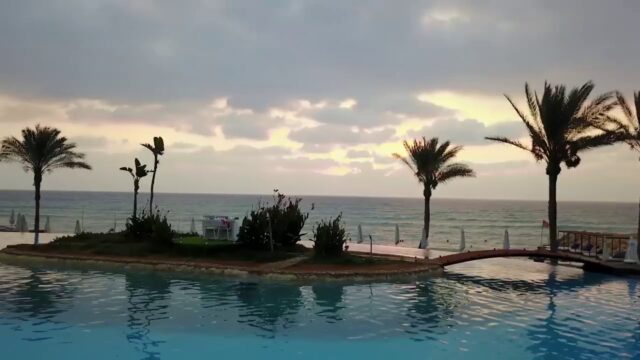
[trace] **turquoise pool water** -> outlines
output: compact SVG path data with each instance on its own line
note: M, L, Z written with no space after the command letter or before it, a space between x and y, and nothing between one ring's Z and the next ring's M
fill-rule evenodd
M81 266L44 264L34 265L0 263L0 357L4 359L226 359L471 359L599 359L640 358L640 292L638 279L583 273L580 269L552 266L514 259L495 259L452 267L445 275L414 280L376 283L322 282L282 282L249 278L225 279L208 276L105 268L91 270Z

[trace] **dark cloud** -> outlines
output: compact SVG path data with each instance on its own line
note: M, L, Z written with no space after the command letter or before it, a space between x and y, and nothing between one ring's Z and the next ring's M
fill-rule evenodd
M526 129L522 123L518 121L513 121L497 123L492 125L487 125L475 119L458 120L453 118L448 119L440 119L436 120L430 125L426 126L419 130L410 132L405 136L408 138L415 138L424 136L428 138L434 137L438 137L444 140L448 140L455 144L466 145L477 145L490 144L484 137L491 136L504 136L510 138L519 138L527 135Z
M378 99L384 94L413 94L417 91L439 89L470 90L493 94L520 90L522 82L548 80L574 83L592 79L604 90L615 88L630 89L640 83L635 61L640 54L640 46L635 38L639 26L636 19L640 3L628 1L615 6L603 1L528 2L523 4L500 0L487 4L471 0L447 1L404 1L400 4L374 0L364 6L356 2L294 0L264 3L233 1L134 2L117 0L101 0L77 2L24 0L5 2L0 17L0 91L26 97L97 98L115 101L160 102L230 96L233 103L261 111L268 106L299 98L313 99L336 98Z

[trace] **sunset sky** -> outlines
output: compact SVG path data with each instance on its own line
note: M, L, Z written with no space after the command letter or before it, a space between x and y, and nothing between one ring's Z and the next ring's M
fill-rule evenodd
M130 177L117 168L132 165L134 157L151 164L152 155L138 144L163 135L168 150L161 161L156 190L162 192L233 193L269 193L274 187L291 194L419 197L422 190L410 172L390 154L402 150L401 141L418 136L437 136L465 146L460 158L477 170L478 178L458 180L436 189L435 197L521 199L546 199L547 185L543 164L536 164L529 154L483 140L488 135L525 136L524 128L503 96L505 92L521 103L525 81L540 90L545 80L575 86L593 79L597 94L616 89L630 96L640 85L639 1L308 1L302 0L280 1L25 0L6 2L0 15L0 137L19 135L20 129L39 123L58 127L86 153L93 172L61 170L44 178L44 190L130 191ZM559 183L560 200L636 201L640 193L640 163L637 155L623 145L585 153L580 168L562 171ZM0 164L0 189L32 189L32 180L18 165Z

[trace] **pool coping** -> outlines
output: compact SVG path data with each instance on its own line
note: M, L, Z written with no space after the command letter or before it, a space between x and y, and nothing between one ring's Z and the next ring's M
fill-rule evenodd
M260 265L236 265L217 263L211 261L155 259L120 256L84 255L76 254L46 253L8 248L3 248L0 252L0 261L4 258L14 258L46 260L68 262L66 261L102 264L121 264L128 268L133 267L165 271L180 271L209 273L226 276L244 277L249 276L258 276L272 278L295 280L300 279L340 279L366 280L371 279L382 280L411 277L429 274L438 274L443 272L443 267L430 262L416 262L414 267L399 269L374 269L368 270L360 268L352 271L321 271L305 271L283 268L271 268Z

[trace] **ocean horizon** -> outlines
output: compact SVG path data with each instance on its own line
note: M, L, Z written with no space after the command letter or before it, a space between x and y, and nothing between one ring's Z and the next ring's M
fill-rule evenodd
M464 229L467 243L471 249L501 247L505 228L509 231L512 247L532 247L547 241L547 232L541 228L542 220L547 219L547 202L542 200L469 199L433 197L431 207L432 215L430 242L432 247L445 250L458 248L460 236L460 229ZM342 213L346 228L353 241L357 240L357 226L361 224L366 241L370 233L375 244L393 244L396 224L400 227L401 246L417 247L420 238L423 215L423 198L391 197L291 195L302 198L302 209L310 214L304 230L303 240L312 236L312 228L319 220L337 216ZM50 218L52 233L72 233L75 227L76 221L80 221L84 230L88 232L106 232L113 228L121 231L132 210L132 196L131 192L69 191L51 190L42 192L42 228L46 217ZM156 203L167 216L175 230L184 232L189 230L192 218L197 221L205 215L227 215L241 219L260 201L272 201L272 194L212 194L190 193L156 193ZM559 229L628 233L634 233L637 219L637 204L629 202L559 201ZM0 190L0 225L7 225L11 210L27 215L29 225L33 227L33 191L23 190ZM139 193L140 209L148 202L148 193Z

